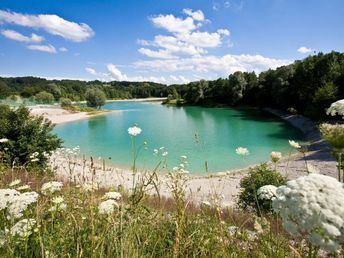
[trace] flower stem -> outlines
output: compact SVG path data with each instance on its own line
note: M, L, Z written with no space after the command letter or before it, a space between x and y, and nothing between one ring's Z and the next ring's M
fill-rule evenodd
M338 181L341 181L341 176L342 160L342 152L338 152L338 166L337 164L338 168Z

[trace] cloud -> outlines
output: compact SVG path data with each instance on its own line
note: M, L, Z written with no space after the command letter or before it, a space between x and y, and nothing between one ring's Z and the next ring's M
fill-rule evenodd
M97 75L97 74L96 70L92 68L87 67L86 66L85 71L92 75Z
M171 54L169 51L165 50L161 50L161 49L157 51L152 50L147 48L140 48L138 51L142 54L152 58L168 59L175 58L177 57L172 55Z
M68 21L56 15L41 14L39 15L31 15L18 13L7 11L0 10L0 23L8 23L17 25L27 27L38 29L42 29L51 34L56 35L75 42L79 42L84 41L88 39L94 35L94 31L87 24L83 23L79 23Z
M195 74L199 73L200 74L207 75L212 74L214 79L222 76L226 77L231 74L237 71L251 71L260 72L270 68L274 69L280 66L290 64L292 61L264 57L260 55L232 55L228 54L223 56L206 56L186 58L171 60L145 60L137 61L133 64L139 68L154 69L154 71L167 72L191 72Z
M308 53L313 51L313 49L302 46L303 47L298 48L297 50L298 52L303 54Z
M189 17L188 17L184 19L178 18L171 14L167 15L160 15L150 18L150 19L155 26L161 28L165 29L170 32L173 33L186 33L191 31L197 28L197 27L194 23L194 22L193 18Z
M107 68L110 73L114 78L115 80L122 81L126 81L128 80L127 76L120 71L114 64L109 64L108 63Z
M2 30L1 33L3 36L9 39L17 41L29 43L27 42L33 42L38 43L44 40L44 37L40 36L36 34L32 33L30 37L24 35L16 31L12 30Z
M183 13L184 13L189 16L193 18L193 20L198 21L204 21L205 19L203 12L200 10L198 10L194 12L193 13L192 9L183 9Z
M64 47L60 47L59 50L61 52L68 52L68 49Z
M28 49L38 51L50 53L57 53L56 48L53 46L49 44L50 45L28 45L27 47Z

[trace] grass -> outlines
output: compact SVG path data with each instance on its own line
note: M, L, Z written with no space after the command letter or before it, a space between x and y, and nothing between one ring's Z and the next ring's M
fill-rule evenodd
M63 107L63 109L73 112L87 112L89 116L90 115L93 115L106 112L112 112L108 110L104 110L96 108L86 106L78 105L73 105L71 106Z

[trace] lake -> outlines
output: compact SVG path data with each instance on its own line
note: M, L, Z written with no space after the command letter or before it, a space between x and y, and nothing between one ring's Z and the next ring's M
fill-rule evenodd
M151 169L162 159L161 153L167 151L167 164L170 169L179 164L181 154L187 156L189 165L187 169L193 173L205 173L205 163L207 163L209 172L216 172L245 167L269 160L271 151L279 151L286 155L292 150L287 139L302 141L303 137L301 132L287 123L261 110L249 108L209 108L188 106L178 107L161 105L160 102L109 102L103 108L120 112L112 112L85 120L81 120L58 125L54 130L63 140L66 147L73 147L80 146L81 153L96 158L106 159L106 163L117 167L130 168L132 163L132 144L127 129L135 124L142 129L142 133L136 137L136 146L142 146L137 162L139 167L146 169ZM245 147L249 149L250 155L243 157L237 155L235 151L236 147ZM165 148L157 155L153 155L153 149ZM143 146L144 141L148 144Z

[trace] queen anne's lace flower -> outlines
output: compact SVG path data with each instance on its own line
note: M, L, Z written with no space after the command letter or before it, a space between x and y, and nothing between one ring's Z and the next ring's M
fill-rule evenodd
M19 218L23 216L23 213L27 208L30 204L37 202L39 195L35 192L26 192L14 197L13 198L9 203L7 209L9 216L16 218Z
M257 192L258 198L262 200L273 200L275 198L276 194L277 187L273 185L267 185L260 187Z
M116 201L111 199L104 201L100 203L98 208L99 210L99 214L102 214L109 215L113 213L116 210L114 209L119 207Z
M284 228L291 234L305 237L312 244L326 250L333 252L339 250L344 242L344 208L343 204L344 196L344 185L334 178L318 174L311 174L288 182L287 185L278 187L276 193L276 197L273 201L273 209L280 214L282 219Z
M320 131L324 139L330 143L333 147L337 149L342 150L344 149L344 124L335 124L333 125L331 124L324 123L320 125Z
M11 228L10 232L12 236L18 236L24 238L28 237L32 234L32 230L36 223L36 220L34 219L23 219L18 222Z
M328 108L326 114L327 112L327 115L335 116L336 115L341 115L343 118L344 120L344 98L343 100L339 100L331 104L330 108Z
M245 156L249 155L249 152L247 148L239 147L236 149L236 154L243 156Z
M120 193L116 192L109 192L105 193L103 198L106 199L120 200L122 196Z
M142 129L136 126L128 128L128 134L132 136L136 136L140 134L142 131Z
M17 179L13 181L9 184L9 187L12 187L20 184L21 182L21 180L19 179Z
M280 152L271 152L271 156L270 154L272 162L276 163L277 162L282 158L282 153Z
M63 186L63 184L62 182L52 181L50 182L44 183L42 186L41 190L43 194L47 194L56 192L61 190Z
M7 138L1 138L0 141L0 143L5 143L9 141Z
M296 149L300 149L301 147L301 145L297 142L293 140L289 140L289 142L290 146Z
M20 192L17 191L13 189L0 189L0 211L6 208L7 208L7 206L15 197L20 195Z

